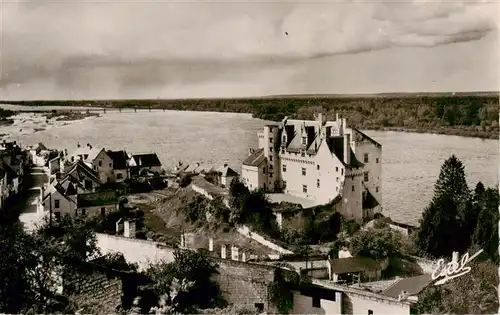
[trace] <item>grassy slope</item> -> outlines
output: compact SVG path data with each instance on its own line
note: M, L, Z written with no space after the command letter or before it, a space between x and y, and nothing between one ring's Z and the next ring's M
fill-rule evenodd
M3 103L32 106L77 106L159 108L175 110L210 111L250 113L255 117L270 120L281 120L285 115L305 119L311 119L313 113L322 107L331 115L338 113L347 118L350 126L366 129L376 129L421 132L427 132L465 136L498 139L498 106L499 102L498 93L489 92L477 93L424 93L402 94L349 95L303 95L273 96L257 98L225 99L143 100L107 100L55 101L24 101L12 102L4 101Z

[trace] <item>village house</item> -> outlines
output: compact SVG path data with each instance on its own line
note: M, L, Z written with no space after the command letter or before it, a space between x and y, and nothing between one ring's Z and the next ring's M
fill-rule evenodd
M328 259L327 265L329 279L336 283L345 283L349 284L370 281L377 281L381 279L381 272L388 267L388 260L380 262L367 257L349 257L345 258Z
M222 188L229 188L233 179L239 177L239 174L235 171L225 162L223 165L210 168L208 171L203 172L203 176L205 176L208 180L212 182L216 185Z
M101 182L105 183L122 182L129 178L128 157L127 153L123 150L117 151L106 150L102 148L93 160L92 165L93 170L97 173Z
M242 181L250 190L263 189L267 192L275 192L270 195L271 202L274 198L281 198L284 202L288 197L301 199L312 206L328 204L334 201L338 196L342 196L341 212L346 218L355 219L359 222L373 218L374 214L381 211L382 197L382 149L381 145L356 128L348 128L346 119L339 119L338 114L335 121L327 121L326 115L318 114L314 121L296 120L285 118L282 122L266 125L263 131L258 133L259 146L258 150L251 150L249 155L242 163Z
M54 185L50 185L44 193L44 196L42 202L45 212L51 213L56 219L59 219L65 215L75 216L80 215L95 215L97 214L104 215L118 210L119 204L118 197L114 191L79 194L74 184L70 183L65 187L58 183Z
M77 145L76 149L72 153L68 154L66 158L68 162L73 163L79 160L82 161L87 162L91 162L94 157L98 154L100 150L96 148L92 148L94 147L89 143L88 143L84 146L80 145L80 143L77 143Z
M130 171L131 175L135 175L136 176L146 171L154 173L160 173L162 170L162 165L157 155L153 152L154 153L140 154L132 154L128 162L129 168L130 166Z
M102 184L96 173L90 168L87 164L80 160L67 167L64 171L62 175L60 180L57 181L61 184L63 184L66 182L72 182L78 190L79 193L84 192L95 192Z

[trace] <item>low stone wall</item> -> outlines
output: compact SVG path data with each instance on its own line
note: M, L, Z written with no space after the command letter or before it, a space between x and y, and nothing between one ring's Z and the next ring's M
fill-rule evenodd
M80 270L78 274L74 274L70 277L68 276L64 279L63 294L70 296L71 301L85 312L98 312L104 314L116 313L118 307L122 306L123 287L121 277L117 274L113 274L113 272L108 272L101 270L97 270L91 267L86 267L85 270Z
M174 261L174 249L157 242L150 241L98 233L96 234L97 240L97 245L103 254L114 253L118 252L123 254L125 258L128 262L139 264L139 270L146 268L149 262L153 263L162 260L168 262Z
M272 242L267 240L262 236L256 233L251 231L248 227L248 226L243 225L243 226L237 228L238 233L242 234L246 237L250 238L255 241L281 254L293 254L293 252L289 250L283 248L276 244L272 243Z

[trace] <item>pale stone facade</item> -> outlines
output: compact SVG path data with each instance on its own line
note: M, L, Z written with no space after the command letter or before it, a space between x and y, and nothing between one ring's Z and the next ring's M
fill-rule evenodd
M348 127L346 119L339 119L338 114L335 121L327 121L325 115L319 113L314 121L293 120L286 118L280 123L266 125L258 135L259 150L255 150L244 160L242 168L242 180L250 190L261 189L270 192L280 191L285 194L313 201L315 205L328 204L340 195L342 199L342 212L346 217L361 220L368 219L378 212L382 203L382 149L381 145L357 129ZM362 209L364 201L367 209Z

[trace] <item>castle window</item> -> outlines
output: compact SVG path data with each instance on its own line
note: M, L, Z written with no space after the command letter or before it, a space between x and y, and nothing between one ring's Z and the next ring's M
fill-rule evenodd
M317 188L320 188L320 179L317 179Z
M269 152L273 152L273 148L271 147L269 147Z
M364 163L368 163L369 161L368 153L364 153Z
M272 143L273 143L273 138L269 138L269 142Z
M312 300L312 307L319 308L321 308L321 299L318 297L313 297Z
M376 190L377 194L379 191L379 187L377 185Z
M269 173L269 178L272 178L273 176L273 174L271 173Z
M301 157L305 157L305 153L303 150L301 153Z
M320 165L317 165L317 170L320 170Z
M269 157L271 162L273 161L273 157L271 156Z
M264 303L255 303L255 307L257 312L259 313L263 313L264 309Z
M307 193L307 185L303 185L303 193Z
M368 315L373 315L373 310L368 310Z
M336 182L339 182L339 177L336 177Z
M343 175L343 169L341 169L341 175Z
M302 168L302 175L305 176L306 176L306 168Z
M355 186L353 184L352 186L352 190L354 193L355 189Z
M336 172L338 172L338 165L335 169Z
M287 188L286 187L287 182L285 181L282 182L283 189Z
M368 182L369 180L369 176L368 172L365 172L364 175L364 180L363 178L364 182Z
M282 166L283 172L286 172L286 165L284 165Z
M376 158L376 163L379 163L379 158Z

